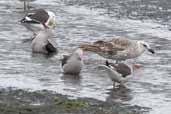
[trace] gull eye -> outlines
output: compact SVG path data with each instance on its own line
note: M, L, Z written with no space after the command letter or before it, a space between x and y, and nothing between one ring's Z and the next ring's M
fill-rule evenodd
M142 45L147 48L147 45L145 44Z

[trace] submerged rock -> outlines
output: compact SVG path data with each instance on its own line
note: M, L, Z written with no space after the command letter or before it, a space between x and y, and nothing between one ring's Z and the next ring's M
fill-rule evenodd
M108 102L104 102L93 99L83 98L71 100L67 96L55 93L51 91L47 91L45 90L41 91L37 91L31 92L19 89L18 90L9 88L10 89L1 89L0 92L0 112L3 114L76 114L74 113L81 114L144 114L148 112L150 110L147 108L136 106L129 106L124 104L118 103Z

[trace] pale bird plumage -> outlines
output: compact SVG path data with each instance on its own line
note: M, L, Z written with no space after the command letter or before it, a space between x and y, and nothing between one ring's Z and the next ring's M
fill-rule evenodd
M78 48L78 49L74 51L71 55L65 55L62 60L62 68L64 73L67 74L71 74L78 75L81 71L83 64L83 50Z
M132 40L125 38L113 38L113 39L109 41L105 41L101 40L91 43L89 43L81 44L80 47L81 48L86 51L91 51L98 54L104 58L113 59L117 61L123 61L129 59L135 58L139 56L144 53L145 50L147 50L151 52L152 53L154 53L154 51L149 45L149 44L143 41Z
M47 29L43 30L38 32L38 33L32 41L32 52L37 53L41 53L45 54L56 53L57 51L57 45L54 39L52 38L54 34L54 31L50 29Z

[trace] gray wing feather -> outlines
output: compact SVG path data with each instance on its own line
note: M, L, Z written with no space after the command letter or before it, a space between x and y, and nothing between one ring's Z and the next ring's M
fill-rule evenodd
M63 55L62 63L62 67L66 64L70 56L66 55Z
M33 12L28 13L28 15L27 16L31 18L33 20L37 21L41 23L44 23L48 20L49 16L47 12L43 9L38 9L36 10L31 11Z

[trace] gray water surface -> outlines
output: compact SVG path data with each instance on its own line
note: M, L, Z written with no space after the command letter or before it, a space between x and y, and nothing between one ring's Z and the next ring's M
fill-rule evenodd
M40 90L45 89L54 91L74 97L88 97L103 100L110 100L116 102L121 102L126 103L129 105L137 105L152 108L150 114L171 114L171 44L170 19L171 7L171 0L112 0L49 0L38 0L30 4L35 8L44 8L55 12L57 20L57 24L55 40L58 44L59 52L56 56L49 58L42 55L32 54L31 49L31 42L23 42L24 39L30 38L33 34L17 22L24 16L22 3L17 0L1 0L0 3L0 70L1 73L0 78L0 85L2 88L11 87L32 90ZM95 54L87 52L86 51L84 59L85 65L79 77L64 76L61 69L60 60L63 54L69 53L81 43L86 42L95 41L101 39L109 39L116 36L120 36L138 40L146 40L156 51L155 55L146 52L135 61L143 65L141 69L134 71L133 78L127 84L127 89L118 89L112 90L112 81L102 72L96 69L97 65L102 63L105 59Z

